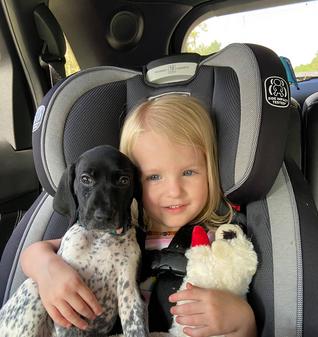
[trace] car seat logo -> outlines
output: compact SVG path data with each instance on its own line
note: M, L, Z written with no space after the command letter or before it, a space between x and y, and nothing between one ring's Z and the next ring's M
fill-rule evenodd
M168 66L168 74L172 74L176 73L177 68L175 64L171 64L169 65Z
M33 124L33 127L32 132L35 132L41 125L43 118L45 110L45 106L44 105L40 105L42 106L39 106L36 112Z
M284 108L289 106L289 88L288 84L283 78L276 76L271 76L266 79L264 83L265 89L265 93L266 101L272 106Z

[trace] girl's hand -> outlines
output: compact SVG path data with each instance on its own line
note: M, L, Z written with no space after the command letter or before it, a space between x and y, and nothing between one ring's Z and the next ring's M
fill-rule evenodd
M188 326L184 328L184 333L189 336L198 337L207 337L217 335L225 335L228 337L252 337L256 336L256 326L253 312L248 303L241 298L226 291L199 288L188 283L186 289L173 294L169 298L169 302L186 301L191 301L191 302L174 306L171 309L171 313L176 316L177 323Z
M61 258L56 255L50 259L48 264L41 274L38 275L37 281L39 289L39 293L43 304L51 318L59 325L68 328L73 325L83 330L87 329L88 323L82 318L86 318L92 320L102 313L102 309L93 293L82 280L77 272L71 267Z
M61 239L41 241L31 245L24 250L21 257L21 265L24 273L38 284L39 293L44 306L51 318L59 325L65 327L69 327L73 325L81 329L86 329L89 324L82 318L93 319L98 315L102 313L102 309L92 292L81 279L77 272L71 267L59 256L56 253L60 245Z

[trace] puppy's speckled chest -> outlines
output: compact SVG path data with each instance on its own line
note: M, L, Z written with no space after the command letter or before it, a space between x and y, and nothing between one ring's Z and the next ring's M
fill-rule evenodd
M78 224L74 224L66 233L63 238L58 254L62 256L64 260L74 267L85 278L90 278L99 274L105 276L111 271L122 274L126 272L129 274L129 270L133 265L136 269L140 255L140 249L137 243L135 229L131 228L122 236L113 235L109 233L99 230L87 230L82 226Z

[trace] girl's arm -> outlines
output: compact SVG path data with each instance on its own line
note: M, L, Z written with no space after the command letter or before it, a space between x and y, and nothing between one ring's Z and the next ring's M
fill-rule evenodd
M225 335L228 337L257 337L257 332L254 314L248 303L240 297L225 291L199 288L192 285L188 284L186 289L173 294L169 298L170 302L184 301L184 300L192 302L177 305L171 308L171 313L177 316L176 320L179 324L189 326L184 328L185 334L194 337L208 337L212 335Z
M37 242L31 245L24 250L22 252L20 259L21 266L24 273L35 281L37 281L37 276L42 269L43 266L46 266L49 260L55 257L61 243L61 239L57 239L55 240L43 241Z
M85 329L89 326L86 321L80 317L80 315L89 319L93 319L102 313L102 308L97 301L95 296L82 280L77 272L70 266L56 253L62 240L58 239L56 240L43 241L32 244L24 250L21 256L21 265L24 273L35 281L38 285L40 297L45 308L52 319L59 325L66 327L73 325L81 329Z

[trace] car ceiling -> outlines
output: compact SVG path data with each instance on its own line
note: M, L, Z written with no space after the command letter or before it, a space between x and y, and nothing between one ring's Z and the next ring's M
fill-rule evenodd
M48 5L60 24L70 43L81 68L85 68L98 65L113 65L132 68L138 68L152 60L166 55L180 52L183 38L189 27L200 17L209 11L216 15L272 6L300 1L290 1L284 0L278 1L232 0L220 1L185 0L177 1L170 0L160 1L136 1L68 0L51 0Z
M46 83L47 79L39 64L39 57L43 48L43 42L40 38L35 26L34 11L39 5L47 4L57 20L70 44L81 69L103 65L109 65L141 70L142 66L153 60L168 55L180 53L183 40L186 33L192 25L208 15L215 16L247 10L295 2L300 2L293 0L222 0L213 1L191 0L171 1L173 0L157 1L101 0L1 0L2 8L8 24L9 29L27 79L35 106L39 105L44 93L50 88Z

